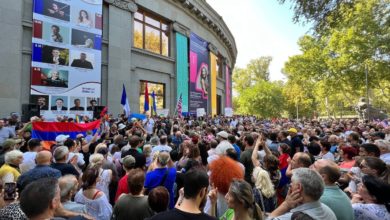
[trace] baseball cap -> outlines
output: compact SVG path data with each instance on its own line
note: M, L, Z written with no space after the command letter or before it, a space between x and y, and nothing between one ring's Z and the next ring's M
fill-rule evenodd
M297 130L295 128L291 128L287 131L293 133L297 133Z
M225 131L221 131L217 133L217 136L219 136L225 139L229 138L228 137L228 133Z
M69 135L65 135L61 134L62 135L58 135L55 140L57 143L63 143L66 139L70 137Z
M136 160L135 159L132 155L128 155L124 157L125 158L120 159L121 164L126 168L129 169L135 167Z

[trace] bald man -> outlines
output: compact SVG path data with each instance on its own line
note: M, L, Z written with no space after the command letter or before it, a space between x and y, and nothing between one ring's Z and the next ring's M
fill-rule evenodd
M36 161L37 166L27 172L22 174L18 179L17 183L19 190L19 194L23 189L23 188L33 181L43 178L49 177L60 178L62 173L58 170L50 167L52 155L51 152L47 151L42 151L38 153L35 159Z
M320 159L315 162L311 167L311 169L315 170L320 173L324 181L325 185L324 191L322 197L321 195L320 201L328 206L335 214L338 219L354 219L354 215L350 200L348 197L336 184L341 175L340 169L336 163L330 160Z
M290 162L285 175L291 178L292 174L292 170L299 168L308 168L312 165L312 161L310 157L307 153L300 152L296 152L298 153L295 153Z

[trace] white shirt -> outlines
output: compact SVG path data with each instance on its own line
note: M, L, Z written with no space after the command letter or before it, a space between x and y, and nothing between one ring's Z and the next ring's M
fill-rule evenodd
M380 159L384 161L386 164L390 165L390 153L386 153L381 155L380 154Z
M168 152L172 151L172 148L170 146L166 145L159 145L152 148L152 156L155 152L160 151L158 152L162 151L166 151Z
M32 152L28 151L28 152L23 153L23 163L19 165L21 173L24 173L32 169L36 166L35 157L36 159L37 152Z
M148 134L153 134L153 130L154 124L155 123L153 119L151 118L149 119L144 119L143 121L144 127L146 130Z
M325 153L327 154L322 155L322 159L326 159L334 161L334 159L335 159L333 154L329 151L330 152Z
M68 158L67 162L68 162L75 156L77 156L77 165L79 166L83 166L85 163L83 154L79 153L70 152Z

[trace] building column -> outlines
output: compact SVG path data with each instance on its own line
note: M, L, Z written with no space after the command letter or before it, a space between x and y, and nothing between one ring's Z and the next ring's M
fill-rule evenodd
M130 87L135 86L132 81L131 66L131 52L133 32L133 15L138 9L136 4L132 1L131 2L122 0L105 0L109 5L109 10L108 17L109 15L108 26L109 30L108 43L108 83L107 87L108 93L106 102L110 112L115 115L123 112L120 102L122 93L122 85L124 84L129 95Z

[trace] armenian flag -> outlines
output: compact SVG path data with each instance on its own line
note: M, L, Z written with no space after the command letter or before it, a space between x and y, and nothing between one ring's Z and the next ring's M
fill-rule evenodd
M45 149L50 150L50 146L56 143L55 140L57 136L61 134L65 135L69 135L70 138L75 139L78 134L83 134L85 138L87 131L92 131L93 134L97 132L101 122L99 120L88 123L80 124L81 123L59 122L32 122L32 138L36 138L41 140L42 144Z

